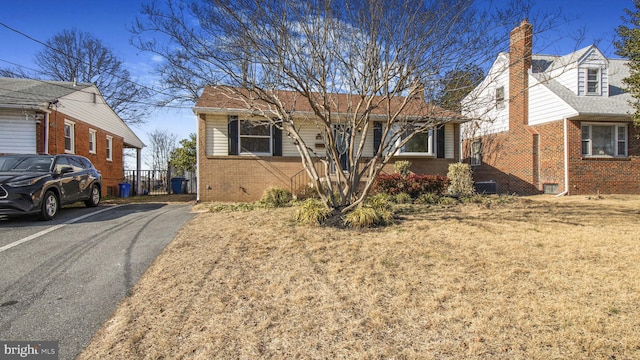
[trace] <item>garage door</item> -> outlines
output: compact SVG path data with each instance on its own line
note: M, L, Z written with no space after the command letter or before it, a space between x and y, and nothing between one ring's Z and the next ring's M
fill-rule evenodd
M36 141L35 120L30 119L30 120L16 118L14 117L0 116L0 153L36 153Z

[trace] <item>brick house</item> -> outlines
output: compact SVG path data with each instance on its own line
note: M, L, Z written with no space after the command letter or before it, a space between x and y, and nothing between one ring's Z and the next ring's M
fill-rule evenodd
M594 44L564 56L532 55L532 25L525 20L510 33L510 52L499 54L483 82L463 100L463 115L476 120L463 124L464 152L473 167L474 179L483 185L495 183L496 191L504 193L533 194L543 193L560 194L640 193L640 143L631 116L630 95L623 91L622 79L630 74L624 60L606 58Z
M270 186L287 189L295 193L309 182L295 142L276 127L258 123L242 101L230 97L219 87L212 86L205 88L194 109L198 124L197 136L198 152L198 199L202 201L257 201ZM398 160L410 160L413 164L411 170L416 173L446 175L450 163L460 161L460 124L465 121L461 115L438 108L447 118L446 123L426 133L414 142L415 147L405 145L394 157ZM293 92L279 91L279 98L285 102L286 108L293 108L291 113L306 146L311 147L318 158L326 156L322 139L324 127L319 124L306 99L295 101L296 96ZM363 147L363 158L371 158L380 142L382 122L374 120L374 126L370 126ZM331 94L331 103L336 106L332 110L334 114L346 114L352 101L349 94ZM384 116L384 109L376 109L371 118ZM384 171L393 174L393 164L388 164ZM335 124L333 128L340 128L342 124ZM330 171L335 172L335 167Z
M26 153L57 154L71 153L86 156L103 175L103 195L117 195L123 176L123 148L135 148L139 159L143 143L106 103L97 87L92 84L77 84L66 82L10 78L0 78L0 154Z

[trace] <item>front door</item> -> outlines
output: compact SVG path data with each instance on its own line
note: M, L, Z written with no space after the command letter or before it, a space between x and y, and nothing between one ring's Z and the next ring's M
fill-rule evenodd
M350 167L348 159L349 153L349 146L351 139L352 133L351 128L346 125L340 124L334 126L334 135L336 142L336 149L339 155L339 159L340 167L345 172L350 170ZM336 165L334 167L334 172L338 170Z

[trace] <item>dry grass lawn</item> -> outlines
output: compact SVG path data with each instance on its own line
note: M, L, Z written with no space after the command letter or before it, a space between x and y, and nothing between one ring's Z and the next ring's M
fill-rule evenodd
M278 359L289 358L316 359L639 359L640 351L640 197L606 196L603 200L578 196L561 198L539 197L521 199L512 204L463 205L447 208L409 207L397 225L373 230L298 227L291 222L294 208L198 214L163 252L97 335L79 359Z

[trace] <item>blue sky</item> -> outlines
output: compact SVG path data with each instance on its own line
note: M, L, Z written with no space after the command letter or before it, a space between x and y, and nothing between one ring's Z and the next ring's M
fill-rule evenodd
M0 22L41 41L45 41L55 34L64 29L74 28L91 33L112 49L139 82L149 81L154 60L153 55L148 53L142 53L129 44L130 34L127 29L134 22L143 1L129 0L92 1L84 0L22 0L16 1L4 0L0 12ZM624 8L633 8L633 0L534 0L535 4L532 19L537 11L552 13L560 12L563 16L573 20L568 22L558 21L554 30L535 35L534 40L534 53L551 54L564 54L595 42L607 56L613 56L615 51L611 43L616 29L621 23ZM140 138L148 143L146 134L156 129L167 130L178 135L178 139L187 138L188 134L196 131L195 117L189 108L179 110L167 109L151 112L146 124L134 129ZM0 67L14 66L8 62L34 68L32 58L42 49L41 45L0 25ZM574 37L583 27L586 31L583 41L577 45Z

